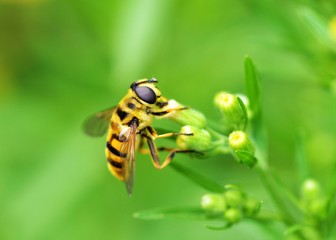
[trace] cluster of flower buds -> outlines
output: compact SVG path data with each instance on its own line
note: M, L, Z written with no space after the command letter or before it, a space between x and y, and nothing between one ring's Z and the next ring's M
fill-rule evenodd
M228 224L234 224L239 222L242 218L247 217L252 217L257 215L260 209L262 202L252 198L248 197L242 192L240 188L234 185L226 185L224 193L221 194L217 193L206 194L202 197L201 202L201 206L207 216L211 218L224 218Z
M303 183L301 187L301 203L307 217L307 219L311 224L315 224L326 217L327 211L327 199L321 191L321 187L320 185L316 180L312 179L306 179Z
M228 136L228 142L232 153L235 158L238 162L246 165L250 167L253 167L257 161L254 155L255 151L254 147L249 137L245 131L250 114L249 107L249 102L247 97L243 95L237 95L225 92L219 92L215 97L214 102L217 107L220 111L222 115L222 122L223 130Z
M174 121L182 126L180 132L184 134L177 136L177 145L182 149L189 150L193 150L199 152L205 153L209 153L213 152L217 148L222 148L215 140L207 128L207 124L206 117L200 112L194 109L190 108L185 109L180 111L176 111L169 115L168 118ZM175 108L182 108L186 107L174 100L169 100L170 107Z
M255 152L254 147L249 137L245 131L247 125L249 113L248 108L249 105L247 97L240 95L236 95L224 92L219 92L214 99L215 106L220 110L222 117L222 121L220 122L220 126L215 126L215 130L208 126L205 116L200 112L190 108L179 111L174 111L167 117L181 125L182 125L180 132L186 134L178 136L177 140L177 144L181 149L198 151L208 155L226 154L231 153L238 162L246 165L252 167L256 164L257 160L254 155ZM186 108L183 105L174 100L169 100L169 104L171 108L180 109Z

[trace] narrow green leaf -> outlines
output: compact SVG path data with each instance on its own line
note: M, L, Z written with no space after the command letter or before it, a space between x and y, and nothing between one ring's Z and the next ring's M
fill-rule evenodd
M200 174L180 164L175 161L176 162L172 162L170 165L173 169L182 174L193 182L207 190L211 192L221 193L225 190L223 186L207 177Z
M303 213L299 212L300 210L303 211L301 204L299 200L290 190L283 182L275 171L271 170L274 181L277 187L278 191L282 193L282 197L286 199L287 204L287 208L290 209L296 217L300 217L302 214Z
M178 207L174 208L160 208L141 211L134 213L132 217L145 220L153 220L168 219L172 219L193 220L206 220L206 216L203 210L199 207Z
M325 45L333 50L336 50L335 45L331 37L328 21L325 19L320 15L311 9L307 7L303 7L298 10L298 14L301 18L303 22L306 26L315 36L318 39Z
M263 123L261 109L261 91L259 85L260 80L256 69L252 60L249 56L246 55L244 65L245 63L245 77L246 83L247 95L250 101L250 106L252 113L251 126L253 139L255 140L256 146L256 151L255 156L258 158L260 167L265 170L268 168L267 155L268 144L267 143L266 131Z
M254 118L259 116L261 107L260 106L260 95L259 82L259 78L256 69L252 60L249 56L245 56L245 76L247 95L249 99L251 108L253 115Z
M301 224L297 224L295 225L294 225L288 228L287 229L284 233L285 235L289 235L296 232L301 231L303 229L304 229L305 226Z
M272 173L269 168L266 172L265 170L261 168L257 168L260 177L262 182L265 186L270 194L279 211L280 216L287 225L292 225L297 222L292 212L288 209L287 202L284 198L283 194L282 193L279 189Z
M242 110L244 115L243 124L243 129L238 129L241 130L245 130L247 126L248 118L247 111L246 107L241 98L237 96L237 99L240 106Z

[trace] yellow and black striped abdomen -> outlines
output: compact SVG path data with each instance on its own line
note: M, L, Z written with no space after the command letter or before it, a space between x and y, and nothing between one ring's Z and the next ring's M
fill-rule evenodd
M123 169L123 164L127 155L127 153L125 153L121 152L121 147L123 143L119 140L118 135L114 134L108 135L112 136L107 140L106 147L106 156L108 163L108 167L112 174L119 179L123 181L124 180Z
M125 180L124 171L124 163L129 153L122 151L127 151L121 149L127 149L131 148L134 152L135 144L132 146L124 147L125 144L129 144L127 137L132 137L128 135L131 130L131 126L134 127L133 123L136 122L136 130L133 134L134 134L150 124L151 123L151 119L146 112L146 107L142 104L135 98L131 96L127 96L123 98L115 109L112 115L110 128L107 136L106 147L106 156L108 163L108 167L112 174L119 179L123 181Z

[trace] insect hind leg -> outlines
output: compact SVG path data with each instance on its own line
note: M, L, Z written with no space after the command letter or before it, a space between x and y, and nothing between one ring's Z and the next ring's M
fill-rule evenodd
M146 138L149 149L148 150L152 157L152 161L155 168L159 169L163 169L164 168L171 162L174 157L176 153L191 153L196 151L190 150L184 150L180 149L170 148L163 147L157 148L154 143L154 140L148 136L144 135L142 136L145 138ZM160 151L167 151L169 152L168 155L162 163L160 161L158 152Z

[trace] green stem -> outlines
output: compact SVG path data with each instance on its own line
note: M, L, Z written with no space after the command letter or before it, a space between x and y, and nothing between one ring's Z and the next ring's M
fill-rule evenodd
M265 211L261 211L255 216L250 218L252 219L260 221L264 221L268 222L272 221L276 222L283 221L282 215L281 215L277 213Z
M328 235L334 232L335 231L336 213L336 163L333 167L330 184L328 190L328 194L329 202L327 211L327 218L325 222L326 224L325 223L326 226L324 231L325 235Z
M290 191L289 190L280 179L278 175L273 171L272 170L272 175L277 184L281 189L282 190L284 195L292 204L294 206L303 213L305 212L305 211L302 205L297 197Z
M228 137L223 135L210 127L207 127L205 128L213 137L218 138L214 141L213 142L213 149L209 152L211 152L210 154L211 156L225 154L230 154L231 152L231 150L228 143Z
M282 191L276 191L279 189L276 184L275 179L271 172L268 168L264 168L258 167L257 170L262 181L269 193L277 207L279 211L281 219L285 224L286 226L290 227L297 224L297 220L293 217L292 213L288 208L282 195ZM298 231L293 233L294 234L299 238L297 239L306 239L301 231Z
M279 188L275 177L272 173L268 165L267 157L267 153L265 149L266 147L266 143L265 136L264 132L260 133L262 129L260 125L257 132L260 134L258 139L263 139L263 143L261 147L257 148L256 154L258 159L259 163L257 170L264 184L281 214L280 218L287 226L291 226L296 224L296 220L293 216L293 214L286 203L287 198L294 203L295 207L299 208L299 204L286 188L282 185L282 190L286 189L286 193L284 196L283 191L279 191ZM228 142L227 137L208 127L207 129L213 136L217 137L219 142L224 141ZM225 147L225 142L223 142L223 143Z
M224 145L226 142L227 144L228 140L227 137L222 134L219 132L215 130L211 127L206 127L205 129L212 135L217 138L219 139L217 140L222 140Z
M261 179L271 196L273 200L281 214L281 218L286 225L289 226L295 225L297 221L296 220L286 203L287 198L294 203L295 207L299 208L299 203L295 199L285 187L286 186L282 186L282 190L286 189L286 193L284 196L283 191L279 191L279 188L275 177L272 173L268 165L267 156L267 146L265 134L261 125L260 121L257 121L257 140L259 140L263 143L256 147L256 155L258 159L259 163L257 169L257 170ZM219 141L228 141L226 136L225 136L209 127L207 129L211 134L219 139ZM225 142L223 142L223 143L225 147Z
M276 191L277 187L274 183L274 181L273 176L269 173L271 172L266 172L261 168L257 168L257 170L261 179L271 196L274 202L279 210L281 214L281 217L285 223L285 224L289 226L294 224L295 222L294 218L293 218L288 210L286 205L285 205L283 200L278 191Z

